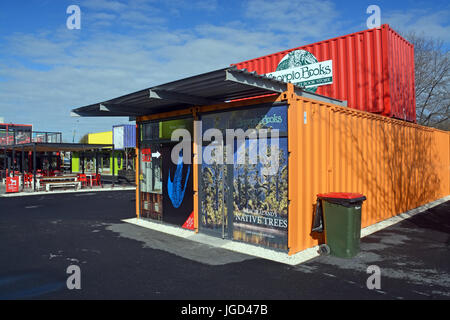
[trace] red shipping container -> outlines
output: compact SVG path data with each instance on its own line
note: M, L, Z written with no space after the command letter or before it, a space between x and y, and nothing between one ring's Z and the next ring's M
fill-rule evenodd
M348 107L412 122L416 122L416 110L414 74L414 47L387 25L383 25L379 28L371 29L296 48L235 64L240 69L246 69L251 72L255 71L259 74L266 74L287 68L287 63L296 67L300 64L291 64L287 55L291 53L294 63L296 58L303 67L311 63L331 61L332 67L332 83L318 86L315 92L336 99L347 101ZM293 56L293 51L297 52L301 55ZM307 55L303 55L305 50Z

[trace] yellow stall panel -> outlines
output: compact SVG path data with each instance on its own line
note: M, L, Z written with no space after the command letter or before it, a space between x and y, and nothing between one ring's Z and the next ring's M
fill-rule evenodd
M109 132L92 133L88 134L88 144L113 144L113 132L111 131L107 131Z

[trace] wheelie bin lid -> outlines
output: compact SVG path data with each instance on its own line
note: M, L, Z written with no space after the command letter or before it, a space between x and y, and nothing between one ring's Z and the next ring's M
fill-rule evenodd
M324 194L319 194L316 196L320 199L325 200L332 200L330 201L341 203L341 202L346 203L354 203L361 202L366 200L366 198L364 195L357 193L334 192L333 192Z

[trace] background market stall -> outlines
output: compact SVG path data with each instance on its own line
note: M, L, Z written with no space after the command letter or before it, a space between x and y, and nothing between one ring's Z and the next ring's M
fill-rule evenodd
M112 179L113 173L117 180L132 184L135 184L135 164L136 128L134 124L129 125L118 125L114 126L112 131L93 133L87 134L87 143L91 145L105 144L110 145L114 145L114 152L111 151L112 147L105 148L101 151L95 152L90 150L79 152L72 152L71 163L71 171L75 173L82 172L99 172L104 178L108 180Z
M4 157L11 160L6 161L3 170L9 176L13 177L18 175L23 176L26 174L32 174L32 184L34 191L37 191L37 182L36 178L38 173L44 173L44 175L51 175L51 172L62 172L62 161L61 152L82 152L91 151L98 154L102 150L106 148L113 148L110 152L114 152L113 146L100 144L95 145L89 144L63 143L64 142L56 143L35 142L31 143L17 144L3 146L3 153ZM81 173L85 173L83 169Z

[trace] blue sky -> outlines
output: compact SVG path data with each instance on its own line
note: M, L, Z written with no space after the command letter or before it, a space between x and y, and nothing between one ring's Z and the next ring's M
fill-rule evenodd
M199 0L174 0L166 1L144 0L1 0L0 5L0 115L6 122L34 124L34 130L62 131L65 141L72 141L73 132L76 131L76 142L84 133L110 130L113 124L128 123L128 118L70 118L71 108L98 102L165 82L227 66L234 63L310 43L366 29L366 8L373 3L381 7L382 23L388 23L399 32L415 32L439 38L448 46L450 42L450 5L448 1L389 1L243 0L239 1ZM67 15L66 10L69 5L78 5L81 9L81 30L67 30L66 25Z

